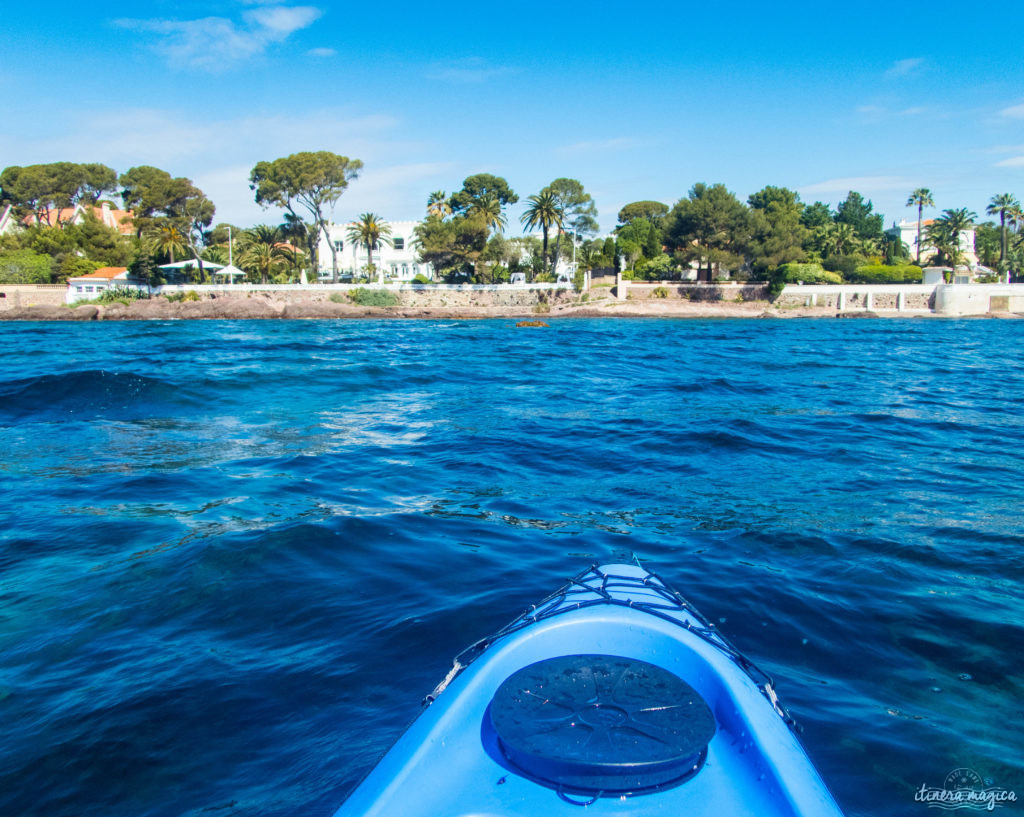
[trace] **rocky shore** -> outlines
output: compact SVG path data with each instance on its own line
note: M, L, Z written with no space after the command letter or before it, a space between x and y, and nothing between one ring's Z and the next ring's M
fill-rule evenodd
M414 305L402 304L390 307L369 307L326 300L289 300L273 298L221 297L214 299L186 302L170 302L162 297L122 304L87 304L72 308L63 306L34 306L14 308L0 312L0 320L34 321L207 320L388 318L450 319L467 318L648 317L733 318L834 317L836 310L827 308L775 309L767 302L731 303L671 301L614 301L582 302L577 300L530 306L502 305Z
M0 320L25 321L214 320L403 318L408 319L471 319L494 318L525 319L576 317L726 318L770 318L939 317L933 312L910 312L854 310L838 312L834 306L797 306L765 300L687 300L683 298L642 298L622 300L600 295L585 296L568 290L539 295L533 292L511 293L457 293L460 297L434 292L402 292L398 305L386 307L363 306L346 299L332 299L323 294L266 292L242 294L222 294L197 300L173 301L160 297L123 303L85 304L75 307L52 305L16 306L0 310ZM993 317L1019 317L1011 313L989 314Z

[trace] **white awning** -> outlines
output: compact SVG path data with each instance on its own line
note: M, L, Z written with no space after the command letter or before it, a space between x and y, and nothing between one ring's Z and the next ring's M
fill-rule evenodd
M194 259L188 259L183 261L160 265L158 268L168 270L176 270L188 268L198 268L198 262ZM225 265L203 260L203 268L212 271L223 269Z

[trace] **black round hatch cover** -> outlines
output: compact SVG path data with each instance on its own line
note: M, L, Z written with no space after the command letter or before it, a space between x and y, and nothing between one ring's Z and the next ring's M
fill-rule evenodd
M490 703L490 719L505 757L528 777L566 792L593 795L636 794L663 789L683 782L699 771L716 728L714 715L699 694L679 677L647 662L616 656L587 654L555 657L521 668L502 683Z

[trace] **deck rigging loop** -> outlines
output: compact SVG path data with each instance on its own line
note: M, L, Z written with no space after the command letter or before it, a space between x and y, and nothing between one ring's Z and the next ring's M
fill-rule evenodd
M650 615L685 629L716 648L736 664L756 685L775 711L791 730L799 733L800 727L781 703L775 691L772 677L739 651L688 601L654 572L648 571L641 577L602 572L596 564L568 580L565 585L538 603L533 605L509 624L469 646L455 657L452 668L444 679L422 702L426 706L433 702L456 677L494 643L537 622L576 610L603 605L621 606ZM627 592L632 589L655 595L659 598L649 600L614 597L610 591ZM672 614L684 611L696 624Z

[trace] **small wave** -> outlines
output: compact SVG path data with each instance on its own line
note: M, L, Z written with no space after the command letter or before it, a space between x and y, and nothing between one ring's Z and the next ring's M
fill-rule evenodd
M110 419L131 419L152 416L154 404L188 405L194 403L190 394L174 385L160 379L137 374L102 370L80 370L63 373L0 382L0 422L44 422L99 418L110 415Z

